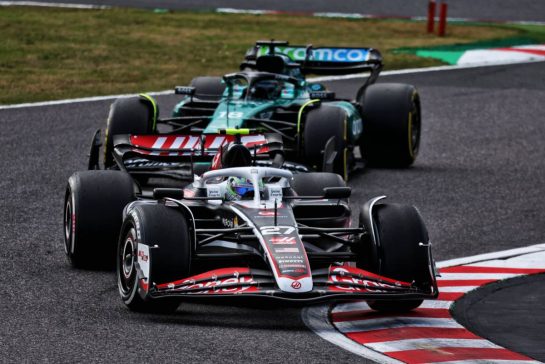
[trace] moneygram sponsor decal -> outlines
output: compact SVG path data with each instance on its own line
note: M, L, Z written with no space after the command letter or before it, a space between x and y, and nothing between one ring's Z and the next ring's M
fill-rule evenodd
M334 268L331 272L330 283L339 283L332 287L331 286L332 290L339 291L356 291L379 292L386 292L391 289L396 287L396 285L389 284L355 277L343 277L347 274L351 272L343 268L339 267L340 268ZM354 284L359 285L361 286L354 286Z
M312 61L337 62L363 62L368 60L369 50L362 48L319 48L312 50ZM284 54L294 61L304 61L306 56L306 47L275 47L275 52ZM258 56L268 54L269 48L265 46L258 49Z
M298 253L301 251L297 248L275 248L275 252L278 253Z

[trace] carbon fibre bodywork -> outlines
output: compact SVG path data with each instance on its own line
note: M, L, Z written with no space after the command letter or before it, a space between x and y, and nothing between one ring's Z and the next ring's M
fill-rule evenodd
M413 299L434 298L438 294L432 257L429 245L425 244L421 247L427 255L429 275L423 282L408 282L374 273L371 268L362 266L361 247L377 243L366 227L350 228L351 214L350 206L345 199L322 196L297 196L290 186L291 172L267 167L244 167L207 172L184 190L184 198L176 199L167 197L157 200L139 200L128 205L124 212L125 220L135 214L135 208L141 204L162 204L166 207L180 212L179 218L189 221L192 263L189 275L164 282L155 281L152 266L154 252L161 249L161 241L155 244L139 243L136 263L138 274L138 293L144 301L170 297L187 298L234 295L247 296L261 296L298 301L313 301L336 298L381 299ZM224 201L225 179L229 176L240 176L252 181L256 192L249 200ZM371 217L373 204L366 206ZM260 187L258 180L269 181ZM146 226L136 226L137 230Z

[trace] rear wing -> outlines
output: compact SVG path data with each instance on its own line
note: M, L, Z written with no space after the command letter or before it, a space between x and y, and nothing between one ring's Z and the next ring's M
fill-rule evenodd
M158 161L171 161L192 163L197 162L210 162L223 146L235 140L235 135L214 134L190 135L115 135L114 140L114 157L120 165L124 165L126 159L138 157ZM262 155L268 157L271 152L281 152L283 148L282 138L275 134L249 134L240 137L241 143L247 147L254 157Z
M337 47L314 47L311 45L304 46L296 45L288 45L288 42L278 41L258 41L254 47L248 50L245 59L246 63L251 66L251 62L255 62L258 57L266 55L286 55L293 64L290 66L298 66L303 73L322 74L345 74L365 72L379 73L383 66L381 53L378 50L371 48Z

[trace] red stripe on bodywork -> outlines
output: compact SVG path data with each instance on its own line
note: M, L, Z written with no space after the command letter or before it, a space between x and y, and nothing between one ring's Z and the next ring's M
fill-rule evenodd
M210 280L215 278L213 277L230 276L237 277L240 275L248 275L250 272L249 268L241 267L239 268L226 268L218 269L206 272L201 274L170 282L156 285L159 288L168 288L169 284L178 285L191 280L195 281Z
M178 148L172 149L172 152L178 151L185 151L189 152L198 151L201 149L203 143L200 137L193 138L194 142L190 146L191 135L130 135L130 144L137 148L144 148L151 149L159 137L160 138L167 138L159 150L160 149L170 149L176 139L181 137L185 138ZM254 135L249 135L242 138L243 145L250 148L262 145L262 147L257 149L256 154L261 154L269 152L269 147L263 144L267 144L267 138L263 135L258 134ZM216 140L221 141L217 147L219 148L230 142L234 141L234 136L230 135L220 135L210 134L204 136L204 149L208 154L208 150ZM262 139L244 142L244 141L256 136ZM151 152L140 150L140 154L148 154ZM160 155L170 155L166 152L161 152ZM216 150L213 151L215 154Z
M347 271L349 273L353 274L362 275L366 277L366 278L379 280L390 284L397 285L405 287L411 287L411 283L397 280L383 276L355 267L347 266L342 266L342 269ZM330 266L330 275L334 275L339 277L343 277L343 275L335 270L339 268L339 266Z
M544 272L545 269L519 268L498 267L478 266L456 266L444 268L439 271L442 273L480 273L519 274L530 274Z
M390 313L383 313L372 310L355 310L357 311L335 312L331 314L331 320L334 322L361 320L373 319L389 317L395 317L400 316L399 313L394 314ZM451 318L451 316L448 309L423 308L419 308L402 314L403 317L411 317L434 318Z
M396 359L409 363L421 363L440 362L462 360L492 359L503 360L532 360L527 357L502 348L454 348L446 347L444 348L437 348L417 350L412 350L393 352L388 352L387 355Z
M454 339L481 339L478 336L463 328L443 328L409 327L399 327L401 328L389 329L385 329L362 332L356 332L345 334L351 339L361 344L392 341L411 339L433 338Z
M147 292L149 287L149 284L143 279L139 279L139 284L142 289Z

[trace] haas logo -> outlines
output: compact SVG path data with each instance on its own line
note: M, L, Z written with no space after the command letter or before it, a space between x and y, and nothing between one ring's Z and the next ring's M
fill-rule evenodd
M273 211L259 211L259 213L257 213L261 216L274 216L277 214Z
M291 285L292 288L295 289L300 289L301 287L301 283L298 281L293 281Z

